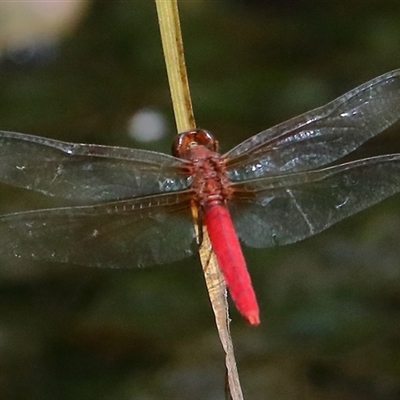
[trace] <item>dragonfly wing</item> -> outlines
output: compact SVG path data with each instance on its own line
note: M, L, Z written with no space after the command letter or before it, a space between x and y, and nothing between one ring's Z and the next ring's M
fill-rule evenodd
M400 153L368 158L318 170L259 179L244 183L232 184L235 192L230 205L230 210L238 235L244 243L251 247L266 247L296 242L324 230L337 222L366 208L400 191Z
M127 148L95 145L91 144L77 144L58 141L50 139L12 132L0 131L0 182L40 192L50 196L55 196L83 203L90 203L125 199L133 196L154 194L160 192L185 189L188 187L187 178L182 172L182 166L186 161L161 153Z
M400 70L395 70L374 79L354 89L322 107L318 108L273 127L258 134L241 143L226 154L228 173L231 180L236 181L259 178L271 173L298 172L323 166L328 164L348 154L353 151L366 141L378 134L400 119Z
M44 261L68 262L80 265L103 267L139 267L177 261L197 252L193 222L190 215L190 191L181 192L108 203L98 205L51 209L25 212L5 215L0 217L0 255Z

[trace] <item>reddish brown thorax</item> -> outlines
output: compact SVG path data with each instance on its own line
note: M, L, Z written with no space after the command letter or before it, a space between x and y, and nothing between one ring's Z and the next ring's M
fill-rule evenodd
M210 132L202 129L197 129L178 134L173 143L172 154L177 157L185 159L191 162L188 173L192 176L192 182L190 186L195 192L195 200L198 206L204 211L217 204L225 205L231 196L232 192L226 170L225 161L218 152L218 143Z

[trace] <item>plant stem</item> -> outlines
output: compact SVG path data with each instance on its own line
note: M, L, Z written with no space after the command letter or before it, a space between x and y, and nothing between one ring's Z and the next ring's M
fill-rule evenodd
M171 94L178 133L196 128L192 107L185 63L183 45L180 26L177 0L155 0L157 9L163 48ZM226 394L227 398L235 400L242 400L243 396L240 384L229 327L229 321L227 295L225 282L218 265L209 240L207 230L203 226L202 241L199 251L202 266L213 310L220 339L226 355L225 360L227 376L227 387ZM195 228L197 229L197 210L194 206L192 210Z

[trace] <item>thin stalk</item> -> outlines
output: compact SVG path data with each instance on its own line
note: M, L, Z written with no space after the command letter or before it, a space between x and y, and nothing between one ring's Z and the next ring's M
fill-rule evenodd
M155 0L157 9L163 48L175 117L178 132L194 129L196 126L192 107L185 63L183 45L180 26L177 0ZM209 240L207 230L203 226L202 242L199 251L202 266L210 299L214 313L219 336L225 353L225 360L227 375L227 387L226 394L227 398L235 400L242 400L243 396L240 384L229 327L229 318L226 285L218 265ZM194 207L192 211L196 228L197 211Z

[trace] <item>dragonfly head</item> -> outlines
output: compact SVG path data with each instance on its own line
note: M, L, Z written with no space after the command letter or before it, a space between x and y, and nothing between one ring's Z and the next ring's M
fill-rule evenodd
M179 133L175 138L172 147L172 152L173 156L185 159L189 157L190 151L193 147L200 146L204 146L209 150L214 152L218 152L218 142L209 131L201 129L197 129Z

